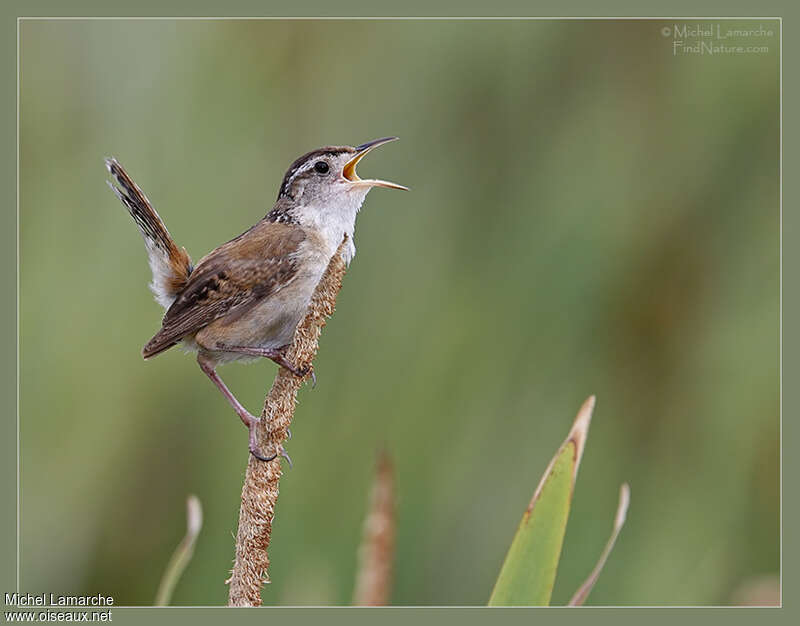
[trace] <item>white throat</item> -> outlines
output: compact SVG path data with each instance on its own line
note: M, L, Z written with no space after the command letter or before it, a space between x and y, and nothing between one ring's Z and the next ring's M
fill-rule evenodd
M355 254L354 235L356 217L363 203L369 188L362 191L350 192L337 197L334 203L326 203L322 206L307 206L302 209L301 225L313 228L321 235L327 246L331 256L341 243L346 234L349 240L344 253L345 262L349 264Z

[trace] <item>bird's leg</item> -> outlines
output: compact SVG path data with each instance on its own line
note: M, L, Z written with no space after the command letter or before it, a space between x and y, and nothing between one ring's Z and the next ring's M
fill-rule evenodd
M288 345L276 349L256 347L240 346L231 346L217 347L218 350L241 353L254 356L268 358L280 366L286 369L300 378L303 378L310 373L312 380L312 386L316 386L316 378L313 369L309 366L299 368L289 361L285 354Z
M202 370L218 388L231 405L249 431L249 450L252 455L262 461L270 461L276 458L277 454L266 456L261 452L258 446L256 436L256 429L260 421L260 418L255 417L246 410L228 388L216 372L214 362L204 357L201 352L198 356L198 363ZM291 466L291 461L281 445L280 454L285 457Z

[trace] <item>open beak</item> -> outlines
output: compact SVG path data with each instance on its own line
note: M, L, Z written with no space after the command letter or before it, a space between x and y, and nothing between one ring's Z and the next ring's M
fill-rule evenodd
M387 181L375 179L361 179L356 172L356 166L361 159L375 147L397 140L397 137L387 137L368 142L355 148L356 154L351 160L347 162L343 169L343 174L344 178L354 185L372 187L383 187L404 190L408 190L407 187Z

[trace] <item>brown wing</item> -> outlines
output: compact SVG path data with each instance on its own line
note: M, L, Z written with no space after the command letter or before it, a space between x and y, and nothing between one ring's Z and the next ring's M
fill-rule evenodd
M164 316L161 330L143 347L143 356L148 359L176 344L184 337L196 332L213 321L227 315L244 311L260 300L273 294L291 281L298 270L298 263L294 255L306 234L299 226L262 221L235 239L219 247L200 260L190 275L186 286L178 295Z

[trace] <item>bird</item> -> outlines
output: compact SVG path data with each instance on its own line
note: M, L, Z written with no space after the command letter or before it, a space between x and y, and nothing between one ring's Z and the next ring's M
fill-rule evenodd
M355 167L369 151L398 138L386 137L355 146L327 146L310 151L293 162L282 179L275 204L265 216L245 232L224 243L193 264L186 249L177 245L150 201L115 157L105 159L105 165L113 180L106 181L133 218L143 238L152 275L150 286L156 300L165 310L161 327L142 349L143 359L149 359L180 343L189 352L196 352L198 365L228 401L249 432L249 452L260 461L272 461L278 454L266 455L257 447L256 430L261 418L252 415L231 392L216 371L219 365L234 361L252 361L267 357L300 378L308 377L310 368L298 368L285 356L297 326L304 317L312 295L330 261L344 240L343 257L348 266L355 254L354 233L356 218L369 190L376 187L409 190L405 186L379 179L360 179Z

